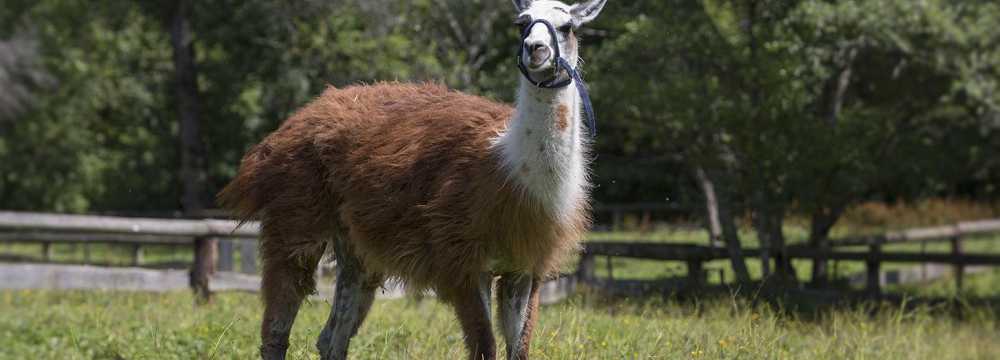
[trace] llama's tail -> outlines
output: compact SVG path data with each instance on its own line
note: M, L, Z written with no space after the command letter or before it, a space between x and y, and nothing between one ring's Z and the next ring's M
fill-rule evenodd
M216 196L217 202L222 208L231 212L239 221L240 225L257 218L268 202L267 195L268 191L267 186L270 175L265 164L270 152L266 144L259 144L250 149L243 158L237 174Z

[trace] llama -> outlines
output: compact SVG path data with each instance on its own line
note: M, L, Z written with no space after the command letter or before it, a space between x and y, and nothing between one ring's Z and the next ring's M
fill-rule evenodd
M236 178L219 193L219 202L243 220L261 219L262 295L264 306L261 353L263 359L284 359L290 331L303 298L315 290L314 271L323 252L331 249L339 265L332 311L316 345L323 359L346 359L349 344L370 309L377 289L389 278L403 283L410 291L429 289L455 309L471 359L495 359L496 346L492 331L491 306L495 280L498 303L498 326L505 339L508 359L527 359L532 330L536 322L541 281L555 273L562 261L579 249L579 240L589 224L588 143L580 108L591 119L590 103L576 69L578 49L573 29L596 18L606 0L591 0L571 6L557 1L514 0L523 36L518 58L522 72L515 107L449 90L440 85L387 83L338 89L331 87L284 122L279 128L245 154Z

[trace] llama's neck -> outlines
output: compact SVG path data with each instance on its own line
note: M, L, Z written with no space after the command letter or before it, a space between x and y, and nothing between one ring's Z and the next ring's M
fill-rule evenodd
M514 181L529 195L538 201L557 218L565 219L574 215L577 207L583 201L588 187L585 157L587 143L584 139L580 116L580 98L576 87L572 85L558 89L547 89L537 88L522 78L519 87L515 111L507 130L498 138L496 145L501 153L509 181Z

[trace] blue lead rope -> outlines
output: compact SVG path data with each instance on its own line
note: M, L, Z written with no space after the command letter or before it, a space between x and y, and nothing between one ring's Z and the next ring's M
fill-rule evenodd
M517 55L517 64L519 69L527 80L537 87L550 89L567 87L571 82L575 82L576 87L581 98L585 117L585 123L592 138L597 136L596 124L596 119L586 85L578 71L571 66L565 59L561 57L559 47L556 31L553 25L544 19L536 19L526 26L522 34L520 48ZM541 23L546 26L550 34L554 48L555 59L557 67L556 74L553 78L538 82L532 79L528 69L524 66L521 55L524 51L524 41L529 34L531 28L537 23ZM561 67L570 77L558 82L558 71Z
M585 123L590 133L591 137L596 137L597 133L596 124L596 120L592 105L586 85L576 70L571 68L567 62L564 59L560 58L557 60L561 65L573 79L582 101L583 109L585 116Z

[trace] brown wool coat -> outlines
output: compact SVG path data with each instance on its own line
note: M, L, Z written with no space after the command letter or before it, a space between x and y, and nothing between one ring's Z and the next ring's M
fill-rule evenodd
M302 255L318 253L332 236L344 236L369 271L395 278L415 289L431 288L442 291L474 283L480 271L521 272L543 277L553 274L564 258L578 248L578 240L589 222L587 204L580 204L566 222L545 211L500 165L499 152L491 143L506 127L514 110L510 106L449 90L441 85L382 83L376 85L329 88L246 154L236 178L219 194L220 203L245 219L260 218L263 230L262 249L268 255L310 258Z

